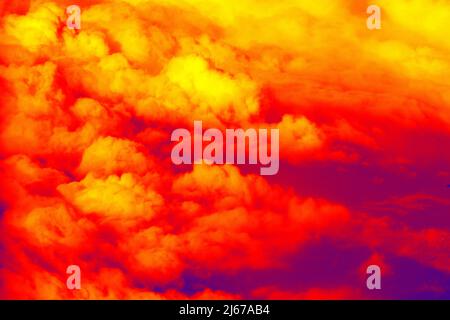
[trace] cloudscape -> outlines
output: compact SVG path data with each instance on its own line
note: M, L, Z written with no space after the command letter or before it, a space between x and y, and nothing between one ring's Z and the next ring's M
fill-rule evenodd
M398 0L394 1L330 0L76 0L1 1L0 7L0 299L450 299L450 27L450 2L434 0ZM225 134L226 129L279 130L279 163L275 174L260 175L263 165L237 162L175 164L170 157L174 147L172 132L182 127L193 133L195 121L202 121L203 130L214 129ZM70 291L66 285L68 265L80 266L82 288ZM369 265L380 266L381 290L369 290L365 283ZM367 28L368 8L372 3L381 7L381 29ZM74 4L80 8L80 28L68 28L66 8ZM265 146L274 155L275 142L268 137ZM248 147L242 150L248 157L253 151Z

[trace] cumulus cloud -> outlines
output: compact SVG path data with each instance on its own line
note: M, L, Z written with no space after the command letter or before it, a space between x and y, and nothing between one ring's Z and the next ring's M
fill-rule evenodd
M318 286L285 289L278 285L255 285L245 291L213 289L207 275L221 276L243 272L283 270L305 249L329 241L349 256L355 253L348 248L363 248L366 255L355 257L357 268L375 259L392 271L397 266L384 258L390 255L411 259L435 271L448 274L448 221L445 217L431 226L399 218L370 204L405 198L396 190L403 183L410 188L429 188L430 199L441 199L445 196L430 185L445 178L443 164L450 162L450 105L449 58L450 43L443 33L449 27L449 4L443 1L379 1L383 11L382 32L371 32L365 28L366 1L329 1L183 0L78 1L82 11L82 30L69 30L66 26L65 0L33 0L0 2L0 170L0 227L4 248L0 254L10 261L2 266L1 298L127 299L286 298L300 299L365 297L358 288L340 284L333 288L321 284L317 273ZM171 130L181 127L191 128L193 120L202 120L206 128L280 128L280 177L264 178L247 172L247 167L197 165L178 168L169 161ZM82 290L70 293L65 286L65 266L78 263L84 271ZM204 277L195 293L186 293L194 277ZM366 175L380 187L369 189L361 181ZM391 178L411 172L406 181ZM448 209L447 201L438 204Z
M157 193L136 181L132 174L126 173L119 177L112 175L105 180L101 179L97 179L89 175L79 182L58 185L58 189L66 199L82 212L86 214L95 214L101 216L103 222L107 222L111 220L119 226L128 225L136 220L150 220L156 213L157 209L163 205L163 198Z

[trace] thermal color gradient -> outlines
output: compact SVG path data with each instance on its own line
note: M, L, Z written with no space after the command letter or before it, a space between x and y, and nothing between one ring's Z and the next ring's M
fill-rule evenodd
M450 2L446 0L313 0L69 0L1 0L0 4L0 299L450 299ZM280 128L280 170L276 176L260 176L258 167L247 165L174 165L171 160L171 132L177 128L191 129L194 120L202 120L204 128ZM368 290L366 268L373 263L381 267L382 290ZM80 291L66 288L66 268L77 264L82 270ZM66 24L66 7L77 4L81 9L81 30L70 30ZM366 8L373 3L381 7L381 30L368 30Z

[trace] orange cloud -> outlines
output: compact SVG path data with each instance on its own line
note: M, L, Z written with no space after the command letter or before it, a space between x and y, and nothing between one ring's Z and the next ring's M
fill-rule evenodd
M328 288L320 283L309 288L253 287L246 291L213 289L208 277L287 267L298 253L326 239L344 251L358 245L373 254L403 256L445 274L449 272L447 219L414 225L406 218L400 222L393 214L367 209L371 192L381 199L403 199L399 187L435 189L432 170L445 171L441 164L450 162L450 151L445 148L450 138L450 42L443 32L450 27L450 5L443 1L404 0L379 2L383 10L382 32L370 32L365 26L365 1L195 0L178 1L164 0L78 1L82 11L82 30L69 30L66 26L66 1L53 0L3 1L0 5L0 180L0 236L5 244L0 254L11 258L1 270L0 297L42 299L132 299L273 298L318 299L357 298L365 295L351 286ZM268 178L248 173L246 167L197 165L180 167L170 163L170 131L180 127L190 128L193 120L202 120L206 127L227 128L280 128L280 175ZM73 293L65 287L65 266L78 263L84 272L83 290ZM195 276L205 280L194 293L185 293ZM379 182L379 188L366 189L364 174ZM413 172L407 182L391 176L401 171ZM368 261L366 256L355 258L359 267ZM314 165L331 177L314 172Z

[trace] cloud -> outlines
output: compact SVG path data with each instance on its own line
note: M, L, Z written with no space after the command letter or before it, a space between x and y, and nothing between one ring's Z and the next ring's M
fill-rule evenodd
M132 141L110 137L102 137L93 142L83 153L83 156L78 171L82 174L92 173L101 176L107 176L111 174L119 174L125 172L131 172L130 168L138 174L142 174L151 170L151 163L142 152L139 151L139 145Z
M348 287L334 288L311 288L305 291L301 292L284 291L273 287L264 287L256 289L252 294L256 297L272 300L351 300L364 299L362 294L356 290Z
M91 214L99 216L101 222L106 223L111 222L115 224L120 223L116 226L121 227L136 223L142 220L149 220L153 217L164 202L163 198L156 192L141 183L129 172L120 176L121 177L112 175L105 179L97 179L89 175L79 182L58 185L58 189L65 198L79 210L85 214Z
M7 298L156 299L249 298L328 299L365 297L354 284L283 289L276 276L270 276L271 285L253 285L248 291L220 282L228 275L287 269L291 262L316 244L331 243L342 252L342 260L355 260L355 270L348 271L357 278L370 260L382 261L395 275L399 268L390 257L404 257L429 268L424 281L434 278L432 273L448 274L448 221L423 202L446 206L444 187L450 151L445 148L450 138L449 42L442 32L449 29L449 4L444 1L380 1L383 21L380 33L366 30L366 1L327 1L185 0L78 1L82 11L82 30L67 29L64 0L3 1L0 5L0 169L0 226L3 245L0 257L4 261L0 296ZM199 165L178 167L170 163L170 132L179 127L191 128L193 120L202 120L205 127L230 128L280 128L280 175L266 178L252 174L248 167ZM69 292L65 286L65 266L79 263L84 273L81 292ZM203 285L195 286L190 282L201 276ZM414 218L418 211L427 213L426 217ZM366 181L379 181L368 189Z

